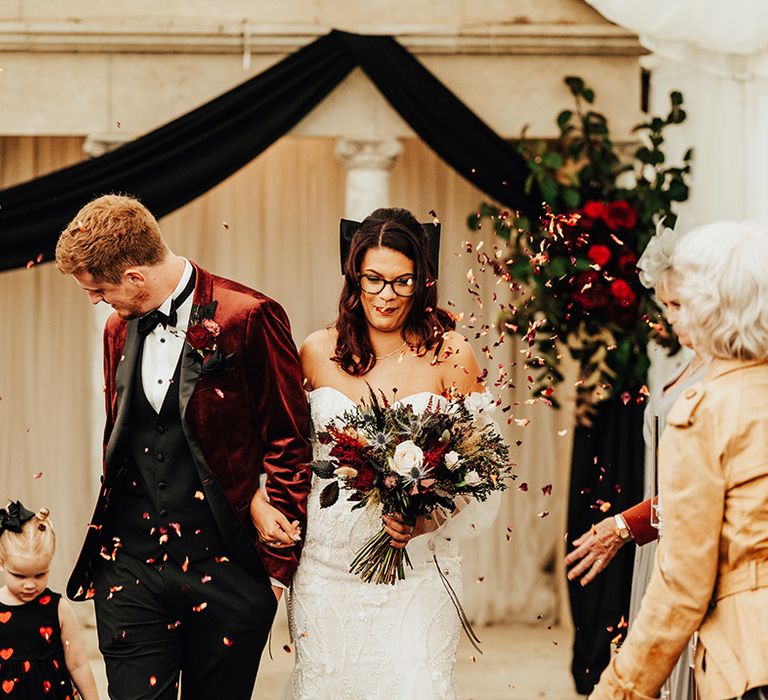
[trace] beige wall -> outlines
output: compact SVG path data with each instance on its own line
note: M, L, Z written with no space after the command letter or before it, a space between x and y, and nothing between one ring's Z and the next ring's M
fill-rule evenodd
M601 109L610 117L617 139L628 139L631 127L638 121L639 47L635 36L607 22L581 0L512 0L478 3L471 0L396 2L329 0L234 2L111 2L20 0L0 4L0 102L0 134L111 135L126 138L144 133L248 79L333 27L362 32L393 34L502 136L515 137L528 124L532 135L555 134L552 112L567 99L562 77L580 74L597 88ZM413 134L358 71L297 128L296 134L315 136L409 136Z

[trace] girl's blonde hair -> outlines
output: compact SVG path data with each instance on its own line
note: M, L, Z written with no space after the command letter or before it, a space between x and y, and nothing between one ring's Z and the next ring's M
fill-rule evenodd
M49 517L49 509L41 508L35 515L22 525L20 534L6 529L0 532L0 562L4 562L9 555L28 554L53 556L56 545L56 537L54 529Z

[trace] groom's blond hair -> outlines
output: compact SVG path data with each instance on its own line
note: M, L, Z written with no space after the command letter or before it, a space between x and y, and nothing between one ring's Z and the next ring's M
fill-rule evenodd
M133 196L111 194L99 197L84 205L61 234L56 247L56 266L62 274L90 273L97 280L118 284L124 271L130 267L155 265L163 261L169 251L162 237L158 223L149 210Z

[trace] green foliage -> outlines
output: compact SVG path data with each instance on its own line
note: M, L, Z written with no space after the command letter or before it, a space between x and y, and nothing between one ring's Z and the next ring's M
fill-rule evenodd
M666 129L686 121L681 92L671 92L669 113L663 117L654 116L633 128L640 141L629 158L622 158L612 140L606 117L592 108L596 93L577 75L564 80L574 100L574 108L563 110L555 117L560 136L552 141L521 139L517 147L529 165L528 191L536 189L544 201L546 213L539 223L484 203L468 218L468 226L475 231L488 222L510 246L505 279L517 293L514 307L500 321L508 330L526 339L529 345L526 365L536 373L535 392L554 401L553 389L561 380L559 347L564 346L581 365L581 399L587 403L606 398L613 392L643 385L649 364L646 349L649 337L660 331L662 340L671 334L650 292L639 284L635 264L662 218L669 226L675 222L674 205L688 199L692 150L687 150L681 165L668 164L664 151Z

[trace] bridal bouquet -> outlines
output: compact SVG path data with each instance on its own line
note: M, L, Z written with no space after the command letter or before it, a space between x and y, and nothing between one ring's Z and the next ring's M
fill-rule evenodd
M325 486L320 496L320 507L329 507L337 502L341 489L352 491L348 500L355 502L353 509L382 506L384 514L400 515L404 521L413 524L419 516L429 517L438 508L452 514L457 508L455 499L463 497L485 501L492 491L506 489L506 480L515 478L508 456L508 447L491 421L477 420L468 402L478 395L444 401L437 397L431 398L425 411L417 413L406 403L390 403L382 396L381 401L371 390L370 401L348 411L317 434L321 444L332 444L330 459L313 462L313 469L320 478L336 478ZM405 578L405 564L412 568L406 549L392 548L390 537L383 528L360 549L350 565L350 571L368 582L392 584Z

